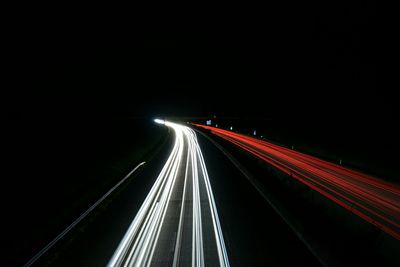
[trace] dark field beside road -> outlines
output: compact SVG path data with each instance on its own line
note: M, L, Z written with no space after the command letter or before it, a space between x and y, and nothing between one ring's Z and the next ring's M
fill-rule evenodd
M6 170L7 176L3 176L3 205L5 209L2 217L5 218L6 225L3 229L8 246L7 261L12 265L19 265L23 264L63 230L138 164L150 156L166 140L167 130L154 124L151 119L137 119L105 117L101 118L91 117L86 118L48 117L27 117L14 118L10 124L6 149L7 161Z

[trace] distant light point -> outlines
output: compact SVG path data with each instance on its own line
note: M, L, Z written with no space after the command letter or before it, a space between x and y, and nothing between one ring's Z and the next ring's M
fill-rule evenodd
M160 124L165 124L165 121L160 119L154 119L154 122Z

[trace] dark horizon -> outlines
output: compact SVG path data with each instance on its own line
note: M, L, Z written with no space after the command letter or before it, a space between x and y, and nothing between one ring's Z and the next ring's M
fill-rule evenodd
M41 116L89 116L93 115L150 117L159 116L231 116L298 120L375 121L393 122L399 119L397 115L398 108L392 90L377 86L376 63L378 57L376 31L375 3L369 1L340 5L317 4L313 6L297 5L284 9L281 5L274 6L266 13L259 12L240 16L215 16L204 24L188 15L181 18L138 19L118 18L112 24L79 20L70 22L55 18L25 25L15 46L14 63L24 79L18 79L8 101L7 113L16 117L37 114Z

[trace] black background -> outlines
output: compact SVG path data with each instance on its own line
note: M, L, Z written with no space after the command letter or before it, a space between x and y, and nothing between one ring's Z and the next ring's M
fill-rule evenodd
M112 142L110 137L119 135L118 130L101 123L102 120L126 118L149 120L156 117L213 117L249 121L259 130L264 129L267 137L270 124L281 129L273 135L284 135L287 141L304 139L308 147L321 146L340 148L340 154L347 154L357 160L374 162L378 160L386 164L383 168L397 169L394 155L399 149L397 125L399 121L397 99L392 89L377 83L377 66L382 50L379 39L374 1L337 1L333 3L309 2L280 2L256 6L227 5L197 6L174 5L143 7L125 6L116 8L99 4L90 6L34 6L17 10L17 14L7 21L7 58L5 75L12 81L6 85L2 106L10 124L6 125L11 154L17 154L14 164L20 165L27 144L40 145L44 152L48 150L63 159L69 159L90 143ZM71 150L55 149L54 143ZM36 150L40 159L41 150ZM85 165L81 159L79 165Z
M366 146L374 145L370 153L374 155L385 153L392 155L397 149L399 110L393 88L377 83L377 64L385 46L379 40L375 1L338 1L334 3L309 2L303 3L287 1L255 6L243 6L232 3L224 5L200 6L173 5L144 7L113 7L97 5L72 7L44 6L10 22L11 41L12 47L8 54L13 58L9 66L13 78L5 105L5 113L14 120L32 121L32 117L48 122L48 126L63 117L76 122L76 129L88 118L116 117L147 118L175 116L180 117L210 117L215 115L219 118L252 119L258 129L265 126L265 120L271 120L281 125L289 125L289 131L300 136L322 136L323 142L348 148L349 152L363 148L362 153L367 152Z
M17 155L14 164L19 165L23 158L25 144L40 144L44 151L50 150L61 158L70 159L92 139L95 144L119 135L117 131L100 123L105 118L133 118L149 120L155 117L212 117L251 120L257 129L268 128L270 122L283 127L281 132L289 138L304 139L308 146L326 144L350 152L366 155L374 161L378 158L396 168L394 160L399 147L397 125L399 121L397 99L392 89L377 83L377 63L382 52L378 32L374 1L338 1L334 3L308 2L288 2L268 3L262 6L214 5L208 7L175 5L144 7L112 7L99 5L85 6L52 6L46 5L21 8L6 23L6 69L4 73L11 82L5 85L2 107L7 118L6 130L10 152ZM75 148L70 151L54 151L54 144ZM105 128L114 134L103 134Z
M81 12L79 7L69 12L61 8L24 20L15 34L13 55L16 68L22 70L15 81L24 83L12 90L12 105L9 111L17 116L37 112L42 116L54 114L86 116L85 115L163 116L206 116L210 115L311 120L363 121L395 119L395 100L388 89L378 87L376 79L376 61L379 54L376 39L375 3L371 1L351 1L351 3L284 3L250 7L232 6L215 6L205 9L178 6L168 9L156 8L143 10L139 8L121 8L124 12L101 12L94 8Z

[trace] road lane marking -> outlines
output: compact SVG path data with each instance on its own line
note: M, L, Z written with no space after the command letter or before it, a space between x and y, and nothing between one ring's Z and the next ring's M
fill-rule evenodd
M36 261L50 249L61 239L72 229L80 222L93 210L105 199L117 188L123 183L140 167L146 163L142 162L139 164L120 181L105 194L88 209L55 238L34 256L24 265L24 267L28 267L35 263Z

